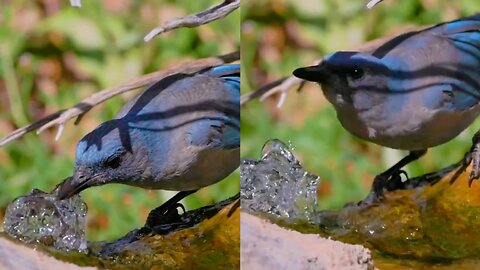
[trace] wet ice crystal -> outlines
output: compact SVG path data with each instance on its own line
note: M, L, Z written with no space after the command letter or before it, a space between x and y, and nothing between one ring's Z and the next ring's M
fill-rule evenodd
M282 218L299 219L315 222L316 217L317 195L317 189L320 179L318 176L309 173L305 171L288 147L281 141L275 139L267 141L262 150L262 156L260 160L255 160L247 159L242 161L241 166L241 199L242 209L254 212L263 212L275 215Z
M6 211L4 221L4 230L8 235L27 243L39 243L48 246L52 246L57 249L65 251L70 251L74 250L86 253L87 245L85 234L85 223L87 208L79 194L65 200L57 200L55 190L49 193L34 188L29 194L19 197L9 204Z

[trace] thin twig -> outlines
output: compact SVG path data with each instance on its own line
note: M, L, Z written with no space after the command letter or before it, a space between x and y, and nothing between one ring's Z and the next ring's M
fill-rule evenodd
M74 7L80 8L81 6L81 0L70 0L70 5Z
M191 61L176 65L172 67L144 75L140 77L127 82L119 86L105 89L90 96L74 106L67 109L61 110L45 117L29 125L16 130L0 140L0 147L22 136L27 133L38 129L37 134L55 125L59 126L56 138L58 140L64 128L65 123L72 118L78 117L75 124L78 124L78 119L95 106L115 96L153 83L173 74L180 73L194 73L207 67L219 65L232 62L239 60L240 55L238 51L229 54L196 60Z
M258 97L261 102L268 98L276 94L281 94L277 103L277 108L280 108L284 103L286 99L289 90L293 88L294 86L298 86L299 91L303 85L305 81L294 76L288 76L275 81L268 84L262 87L255 91L245 94L241 96L241 105L243 105L247 102ZM318 64L319 62L318 60L313 64Z
M270 83L255 91L242 95L240 103L242 105L247 102L255 98L259 97L260 101L262 101L274 94L279 93L281 95L277 104L278 108L282 106L286 98L288 90L294 86L301 84L303 80L293 76L285 77Z
M262 96L267 92L274 88L282 83L288 78L286 77L285 77L267 84L256 90L248 93L241 96L240 104L242 105L249 101Z
M370 9L374 7L376 5L383 1L384 0L372 0L367 3L367 8Z
M216 20L220 19L226 16L235 10L239 8L240 4L240 0L225 0L223 3L213 6L204 11L183 17L167 22L162 25L157 27L152 30L144 37L144 41L147 42L157 35L179 28L184 27L196 27L210 22Z
M269 91L265 93L260 97L260 101L263 101L272 95L276 93L280 93L280 95L279 99L277 103L277 108L280 108L284 103L286 99L288 91L293 87L298 85L298 92L302 88L303 84L305 81L296 77L292 76L285 78L285 80L279 85Z

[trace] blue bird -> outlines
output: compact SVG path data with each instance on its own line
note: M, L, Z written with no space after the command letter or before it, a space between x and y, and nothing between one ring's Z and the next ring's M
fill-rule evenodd
M480 14L441 24L422 30L405 33L388 41L368 53L341 51L330 54L318 65L296 69L293 73L296 77L319 83L327 100L334 106L337 116L343 127L351 133L363 139L386 147L411 151L408 155L388 170L375 177L372 191L368 198L373 200L382 199L388 180L397 179L403 172L401 168L425 154L428 148L443 144L453 139L473 122L480 112ZM479 178L480 142L480 132L473 139L473 146L462 161L462 171L473 160L473 167L469 183Z
M103 123L78 142L73 176L61 185L57 195L59 199L64 199L72 196L87 188L112 183L119 183L149 189L159 189L181 191L164 204L150 213L147 224L168 211L179 206L178 201L201 188L215 183L225 178L239 166L240 128L240 65L221 65L193 74L175 74L161 80L147 88L122 108L114 119Z

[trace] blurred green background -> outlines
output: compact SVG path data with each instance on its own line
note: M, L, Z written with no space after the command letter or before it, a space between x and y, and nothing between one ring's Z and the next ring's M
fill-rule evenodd
M0 11L0 137L58 110L74 105L82 99L104 88L116 86L129 79L189 60L227 53L238 50L240 38L239 20L240 12L236 11L220 21L192 29L178 29L154 39L148 43L143 42L143 37L149 30L165 21L203 10L218 2L214 0L202 1L185 1L85 0L81 9L72 8L67 0L31 0L9 1L3 0ZM76 127L70 120L59 142L54 141L56 129L49 130L38 136L33 132L0 149L0 220L2 220L6 205L16 197L25 194L35 187L49 192L63 179L72 174L75 146L78 140L102 122L112 118L125 102L139 91L135 91L113 99L91 110ZM88 240L109 240L122 236L129 231L144 224L149 211L168 199L175 192L151 191L120 185L107 185L86 190L82 194L89 207L87 236ZM239 176L236 171L227 179L213 186L201 190L184 201L188 210L228 198L239 191Z
M242 93L247 93L281 77L289 75L295 68L312 64L326 54L334 51L352 49L369 40L388 35L402 32L412 28L446 21L473 14L480 11L480 0L386 0L371 10L366 9L367 0L242 0L242 25ZM277 96L263 102L253 101L242 108L241 133L241 156L258 158L263 143L270 138L278 138L292 145L296 155L307 170L321 176L322 180L319 190L320 208L340 208L346 203L363 199L369 191L373 177L395 163L408 153L384 148L355 138L342 128L336 117L334 109L324 98L318 85L309 82L299 94L292 88L284 105L281 109L276 108ZM435 170L458 161L471 146L471 135L480 128L480 121L476 121L472 126L453 141L430 150L426 156L408 167L409 176L414 176Z

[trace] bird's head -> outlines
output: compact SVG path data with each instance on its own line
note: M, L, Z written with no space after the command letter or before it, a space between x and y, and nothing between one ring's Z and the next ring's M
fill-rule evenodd
M102 185L110 183L129 183L136 180L144 169L144 165L148 155L143 148L136 145L135 140L132 136L131 130L123 129L115 122L116 120L112 120L101 125L81 139L77 144L74 171L74 175L60 186L57 197L60 199L68 198L90 187Z
M336 52L325 57L319 65L295 69L292 74L299 78L321 84L322 88L326 97L337 109L346 106L365 106L352 103L364 102L368 103L372 100L371 98L379 94L384 94L387 89L389 70L377 57L367 54L355 52Z

